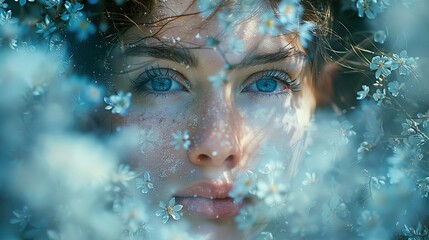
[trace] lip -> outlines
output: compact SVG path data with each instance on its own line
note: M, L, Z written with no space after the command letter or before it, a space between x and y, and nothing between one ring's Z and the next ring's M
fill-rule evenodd
M177 202L183 205L186 212L190 214L210 219L224 219L237 215L243 203L234 203L232 198L228 197L228 194L232 187L231 183L212 181L202 181L195 183L176 192L175 197Z

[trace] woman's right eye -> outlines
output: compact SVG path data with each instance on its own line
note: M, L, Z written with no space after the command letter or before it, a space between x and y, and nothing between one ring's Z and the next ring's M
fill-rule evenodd
M181 82L185 81L179 73L174 70L166 68L157 68L153 67L149 69L147 69L134 80L132 80L132 88L136 91L140 93L144 93L148 94L152 93L159 94L165 94L174 92L179 91L187 91L187 89Z

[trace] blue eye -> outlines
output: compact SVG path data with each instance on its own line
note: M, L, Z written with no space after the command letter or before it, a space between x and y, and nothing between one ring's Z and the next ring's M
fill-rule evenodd
M187 91L187 88L183 86L180 82L185 82L184 78L177 72L171 69L155 67L151 67L153 68L148 69L136 78L138 79L132 81L132 88L141 93L155 93L164 94L171 93L177 91Z
M160 78L156 79L150 80L151 86L154 91L167 91L171 89L172 84L172 80L167 78Z
M269 70L267 71L259 72L252 75L245 81L250 83L242 89L242 92L259 93L267 95L273 95L285 93L289 93L291 91L299 91L299 81L291 80L289 76L286 72L279 70Z
M260 79L256 81L256 87L258 91L263 92L272 92L276 91L277 87L277 83L276 80L268 79Z

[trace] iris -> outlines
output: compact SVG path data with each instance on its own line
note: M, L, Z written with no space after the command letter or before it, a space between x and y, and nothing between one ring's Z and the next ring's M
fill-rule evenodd
M277 81L276 81L272 79L260 79L256 81L256 86L258 91L265 92L273 92L276 90L277 86Z
M172 84L172 80L171 80L167 78L156 78L151 81L151 86L154 91L167 91L171 89Z

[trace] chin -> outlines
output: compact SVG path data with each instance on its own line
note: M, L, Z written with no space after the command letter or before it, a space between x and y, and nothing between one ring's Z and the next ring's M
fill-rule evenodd
M191 227L190 231L200 234L204 237L211 240L220 239L224 240L243 239L244 235L243 232L238 229L233 217L226 218L222 219L211 219L203 218L195 216L184 217L189 221Z

